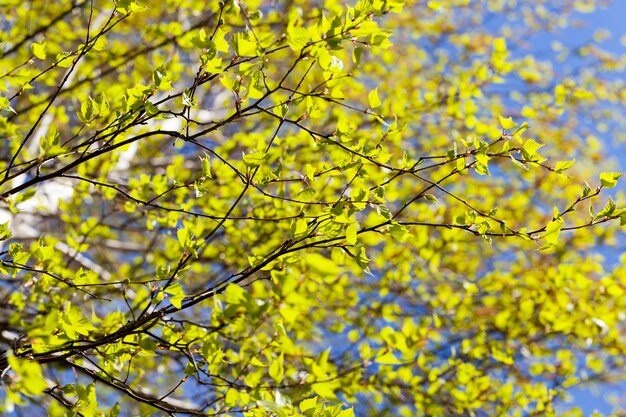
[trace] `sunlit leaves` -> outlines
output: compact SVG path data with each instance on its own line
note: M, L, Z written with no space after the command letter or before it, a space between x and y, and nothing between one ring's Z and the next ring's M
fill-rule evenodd
M83 386L79 384L76 384L75 389L75 394L78 400L76 410L87 416L97 416L97 407L98 405L96 395L96 386L94 382L86 386Z
M205 153L203 158L201 155L200 157L202 169L202 173L204 178L212 178L211 165L210 157L209 155Z
M299 52L306 46L309 39L309 34L308 30L302 27L298 27L292 24L288 26L286 33L287 35L287 41L290 48L294 51Z
M528 161L540 163L546 160L539 154L538 150L545 145L539 143L533 139L527 139L524 143L522 149L522 154L527 162Z
M355 245L357 241L357 235L358 223L354 223L350 224L346 229L346 243L350 245Z
M497 38L493 40L493 45L494 51L501 54L506 53L507 50L506 39L502 38Z
M83 316L80 310L77 306L73 306L68 302L65 307L65 311L59 316L59 328L72 340L78 339L79 335L84 336L88 336L91 331L95 330L95 328L87 318Z
M488 167L488 163L490 158L486 153L480 153L476 155L476 163L475 168L476 172L482 175L490 175Z
M263 162L267 157L267 153L263 152L255 152L243 156L243 160L245 164L248 168L255 168L262 164Z
M316 189L310 185L306 185L302 187L302 189L298 192L297 197L300 199L305 202L310 202L315 200L317 193Z
M0 224L0 241L2 241L6 240L12 236L12 233L9 228L9 222L5 222L5 223Z
M129 14L138 12L142 11L146 8L141 5L139 1L135 0L115 0L115 10L121 13L125 14Z
M622 173L612 172L604 172L600 174L600 181L602 186L606 188L612 188L616 186L619 179L620 177L624 175Z
M272 361L269 366L269 374L271 378L278 382L283 379L284 371L284 354L282 354L277 358Z
M229 46L225 38L225 32L219 27L211 37L202 27L192 39L192 44L199 48L206 49L210 53L214 55L216 51L223 52L228 52Z
M554 215L552 220L546 225L544 237L545 242L549 245L555 245L558 243L560 234L563 227L564 221L559 212L556 206L553 210Z
M246 299L244 290L240 286L236 284L229 284L226 288L224 292L224 301L230 304L239 304Z
M369 93L368 98L369 104L372 109L380 106L381 105L381 101L378 94L378 89L374 89Z
M572 160L566 161L561 161L557 162L555 168L554 167L555 172L560 173L561 173L571 168L574 164L575 160L573 158Z
M7 97L3 96L0 96L0 110L9 111L15 114L17 114L15 110L11 107L10 103Z
M195 107L197 103L196 99L192 94L190 89L185 89L182 94L181 99L182 104L186 107Z
M299 218L291 222L291 234L292 238L298 240L303 238L307 236L308 232L308 224L306 219L302 218Z
M613 215L617 207L613 200L610 197L609 200L607 204L601 211L597 213L596 218L598 218L609 217Z
M153 71L152 76L153 81L155 86L158 88L166 90L171 88L171 81L165 66L160 66Z
M40 366L29 374L50 382L49 414L77 413L98 416L95 391L103 404L121 403L109 413L217 414L353 416L349 403L364 417L391 410L398 415L510 415L550 413L550 402L571 386L584 385L583 375L620 368L623 297L623 271L587 254L620 242L615 223L626 223L626 214L620 203L619 172L597 173L598 163L613 171L602 141L620 123L613 110L626 97L605 70L619 68L619 59L586 45L574 50L562 38L550 54L541 54L526 34L567 27L570 9L549 3L491 2L486 6L462 0L410 4L392 1L327 2L324 7L298 0L287 7L278 1L162 4L142 10L138 2L120 1L94 14L86 38L86 8L67 13L58 5L36 8L52 27L29 39L25 9L16 2L4 45L0 132L5 141L1 190L6 206L0 237L5 242L0 295L8 303L7 326L25 337L8 341L15 359ZM8 371L12 400L35 395L18 383L27 371ZM568 61L567 78L557 64ZM584 72L573 65L585 56ZM600 175L599 185L584 182Z
M511 117L507 118L502 117L504 116L499 115L498 117L501 125L504 130L508 130L512 129L518 125L514 122Z
M172 305L178 309L182 308L182 301L186 298L181 285L177 282L171 284L166 288L165 292L168 296L168 300L170 301Z
M38 43L32 43L31 48L32 52L35 57L41 60L45 60L47 55L46 52L46 45L45 40L44 42Z
M253 56L257 56L257 46L256 42L252 39L249 33L245 32L240 32L233 35L232 39L232 43L233 49L238 56L246 57Z

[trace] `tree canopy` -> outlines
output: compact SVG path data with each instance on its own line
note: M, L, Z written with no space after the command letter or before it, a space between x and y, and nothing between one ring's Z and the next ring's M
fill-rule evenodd
M621 382L626 376L626 268L618 250L626 215L618 182L621 174L610 158L619 143L626 92L622 76L625 59L602 48L607 31L596 31L587 43L572 46L559 35L604 1L479 1L323 0L249 1L5 0L0 7L0 345L8 352L1 362L0 411L12 415L88 416L185 415L276 416L581 416L584 412L572 397L591 384ZM535 44L537 33L554 40L544 51Z

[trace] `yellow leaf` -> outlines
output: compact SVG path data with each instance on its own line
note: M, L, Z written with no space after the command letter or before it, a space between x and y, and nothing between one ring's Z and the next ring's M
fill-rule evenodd
M546 227L546 232L544 236L547 243L553 245L558 243L559 236L562 228L563 224L562 220L558 219L550 222Z
M226 288L224 292L224 298L227 303L232 304L238 304L245 299L245 291L239 285L231 283Z
M41 43L34 43L30 46L34 56L39 59L42 60L46 59L46 46L45 41Z
M511 117L507 118L502 117L504 116L498 115L499 120L501 125L503 129L508 130L513 128L517 126L517 123L513 122L512 118Z
M381 101L378 95L378 87L370 92L368 96L369 104L370 108L375 108L381 105Z
M506 41L505 38L497 38L493 40L493 47L495 51L499 53L503 53L507 51Z
M346 242L350 245L355 245L357 241L357 231L358 223L357 222L350 224L346 229Z

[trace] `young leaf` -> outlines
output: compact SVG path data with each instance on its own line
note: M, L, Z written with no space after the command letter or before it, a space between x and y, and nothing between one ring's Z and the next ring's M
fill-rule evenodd
M358 222L354 222L349 225L346 229L346 243L349 245L355 245L357 241L357 234Z
M259 166L267 157L267 153L261 152L255 152L243 156L243 160L245 164L248 168L254 168Z
M504 116L498 115L499 120L501 125L504 130L507 130L515 128L518 124L514 122L513 121L511 117L507 118L502 117Z
M308 224L306 219L302 218L299 218L292 222L291 229L291 235L293 240L299 240L307 236L308 230Z
M616 209L616 205L613 200L609 197L609 200L607 204L601 211L597 213L596 218L597 219L603 218L606 217L610 217L614 213Z
M35 43L31 44L31 50L34 56L39 59L41 60L45 60L46 58L46 49L47 51L46 42L44 41L40 43Z
M574 165L575 159L571 159L573 160L565 161L558 161L554 169L557 173L560 173L570 168Z
M620 177L624 175L623 173L613 172L604 172L600 174L600 178L601 184L604 188L612 188L616 186L618 181Z
M562 227L563 227L563 221L560 219L550 221L546 227L546 231L544 235L544 238L547 243L551 245L556 245L558 242Z
M185 297L183 290L179 282L174 282L167 287L165 291L168 295L168 299L175 308L180 309L182 306L182 302Z
M378 95L378 87L370 92L368 96L369 104L370 108L375 108L380 106L381 105L381 101Z

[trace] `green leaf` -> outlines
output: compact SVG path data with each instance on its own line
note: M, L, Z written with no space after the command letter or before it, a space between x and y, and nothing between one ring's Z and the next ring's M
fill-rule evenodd
M378 205L377 207L377 211L379 215L388 220L391 220L392 216L392 214L388 208L386 206L382 205Z
M116 11L125 15L126 15L142 11L146 9L146 7L140 5L139 1L135 0L116 0L115 3L116 7Z
M431 194L424 194L423 196L428 202L433 203L438 203L439 201L435 195Z
M202 167L202 173L204 177L209 179L213 178L211 170L210 158L210 154L209 156L205 151L204 156L204 157L200 156L201 163Z
M100 52L106 49L107 43L106 39L103 35L99 35L93 44L92 49L95 51Z
M327 400L332 401L338 401L335 391L340 388L340 384L336 381L330 381L328 382L323 382L315 383L311 384L312 390L319 396Z
M0 110L4 110L9 111L15 114L17 114L15 110L10 106L10 103L7 97L1 96L0 97Z
M310 38L309 32L304 28L300 27L296 27L293 25L289 25L286 32L287 38L287 42L289 46L293 51L300 52L307 44Z
M184 300L185 296L182 286L178 282L174 282L165 289L165 293L169 295L168 299L175 308L180 309L182 306L182 301Z
M427 4L427 7L433 10L438 11L442 9L443 8L443 4L441 3L443 2L430 0Z
M524 143L522 149L522 153L526 161L530 161L540 163L546 160L538 153L539 149L545 145L539 143L532 139L527 139Z
M285 117L289 110L289 108L287 104L286 103L278 106L273 109L274 114L275 114L280 117L283 118Z
M513 134L513 135L520 143L523 142L523 137L522 139L521 134L529 128L528 124L525 120L515 131Z
M82 314L79 308L72 305L68 301L65 307L65 312L62 313L59 318L59 326L69 338L74 340L77 339L79 334L85 336L89 335L90 332L96 330L96 329Z
M271 413L270 415L282 415L283 408L281 405L274 401L268 400L257 400L256 402L258 406L267 411Z
M189 244L192 239L192 235L187 228L177 229L177 235L178 241L182 248L186 248L190 245Z
M237 284L231 283L226 288L224 292L224 301L230 304L235 304L235 305L239 304L246 299L246 293L244 289Z
M401 242L405 242L406 240L412 236L408 231L407 227L403 225L396 224L392 224L390 227L390 232L394 239L395 239Z
M282 381L284 374L284 365L283 367L284 359L284 353L281 352L278 358L271 361L269 368L269 375L275 382L279 383Z
M232 41L233 49L238 56L245 57L254 57L258 55L257 50L257 46L256 42L251 39L249 34L244 32L240 32L233 35Z
M86 100L81 103L80 111L78 114L80 120L85 124L90 124L94 118L97 107L94 101L90 96Z
M65 52L61 52L55 57L55 61L57 66L63 68L69 68L72 64L73 60L72 59L72 55L69 53Z
M9 223L7 220L7 222L0 224L0 241L3 241L8 239L12 236L12 232L9 229Z
M358 66L360 65L363 53L363 48L361 47L357 47L353 49L352 58L354 63Z
M357 236L358 222L355 222L351 224L346 228L346 243L349 245L355 245L357 241Z
M318 397L313 397L306 399L302 400L298 406L301 412L305 413L309 410L315 410L317 406Z
M237 405L238 402L240 397L238 392L236 389L230 388L226 391L225 398L225 405L229 407L233 407L233 406Z
M336 263L329 259L317 253L308 253L304 258L306 264L310 270L317 274L321 276L336 276L341 273L341 269Z
M370 92L368 96L369 104L370 108L375 108L380 106L381 105L381 101L378 95L378 87Z
M44 41L40 43L35 43L31 44L31 50L34 56L39 59L41 60L45 60L46 58L46 49L47 51L46 42Z
M574 165L575 159L571 159L573 160L565 161L558 161L554 169L557 173L560 173L570 168Z
M491 158L485 153L480 153L476 154L476 159L475 170L478 174L483 175L490 175L490 173L488 167L488 162Z
M10 354L7 359L12 371L16 374L16 381L12 379L12 384L17 384L13 388L27 395L36 396L42 394L44 390L48 388L48 386L43 376L41 367L37 361L18 358Z
M302 218L299 218L291 222L291 235L293 240L299 240L306 237L308 233L308 223L306 219Z
M521 168L525 170L529 170L529 167L525 164L524 163L519 161L516 157L513 156L513 154L509 154L509 156L513 163Z
M76 392L79 399L80 400L77 404L77 411L84 415L91 416L95 416L98 404L97 402L95 382L93 382L85 387L77 383L76 386Z
M620 177L624 175L623 173L613 172L604 172L600 174L600 179L602 187L607 188L612 188L616 186L618 181Z
M145 107L146 114L149 116L152 116L158 113L159 111L158 107L154 105L154 104L150 102L146 102Z
M563 221L559 218L548 223L546 227L546 231L544 235L544 238L547 243L551 245L557 245L558 241L563 225Z
M214 42L210 38L204 28L201 28L191 40L191 43L198 48L209 49L216 50Z
M191 90L187 87L183 92L181 99L182 100L182 104L186 107L195 107L197 103L197 99L192 94Z
M243 160L245 164L248 168L253 168L257 167L262 164L263 161L267 158L268 154L264 152L260 152L258 151L243 156Z
M352 408L345 409L340 412L337 416L338 417L355 417L354 409L351 407Z
M597 219L608 217L612 216L616 209L616 205L613 200L609 197L609 200L607 204L601 211L597 213L596 218Z
M309 202L314 201L315 197L316 197L317 193L316 189L310 186L306 186L302 188L298 194L298 198L306 202Z
M220 52L226 53L229 51L229 47L228 43L225 39L226 32L223 31L221 27L214 32L213 41L215 49Z
M518 124L514 122L513 121L511 117L507 118L502 117L504 116L498 115L499 121L501 125L504 130L509 130L515 128Z

